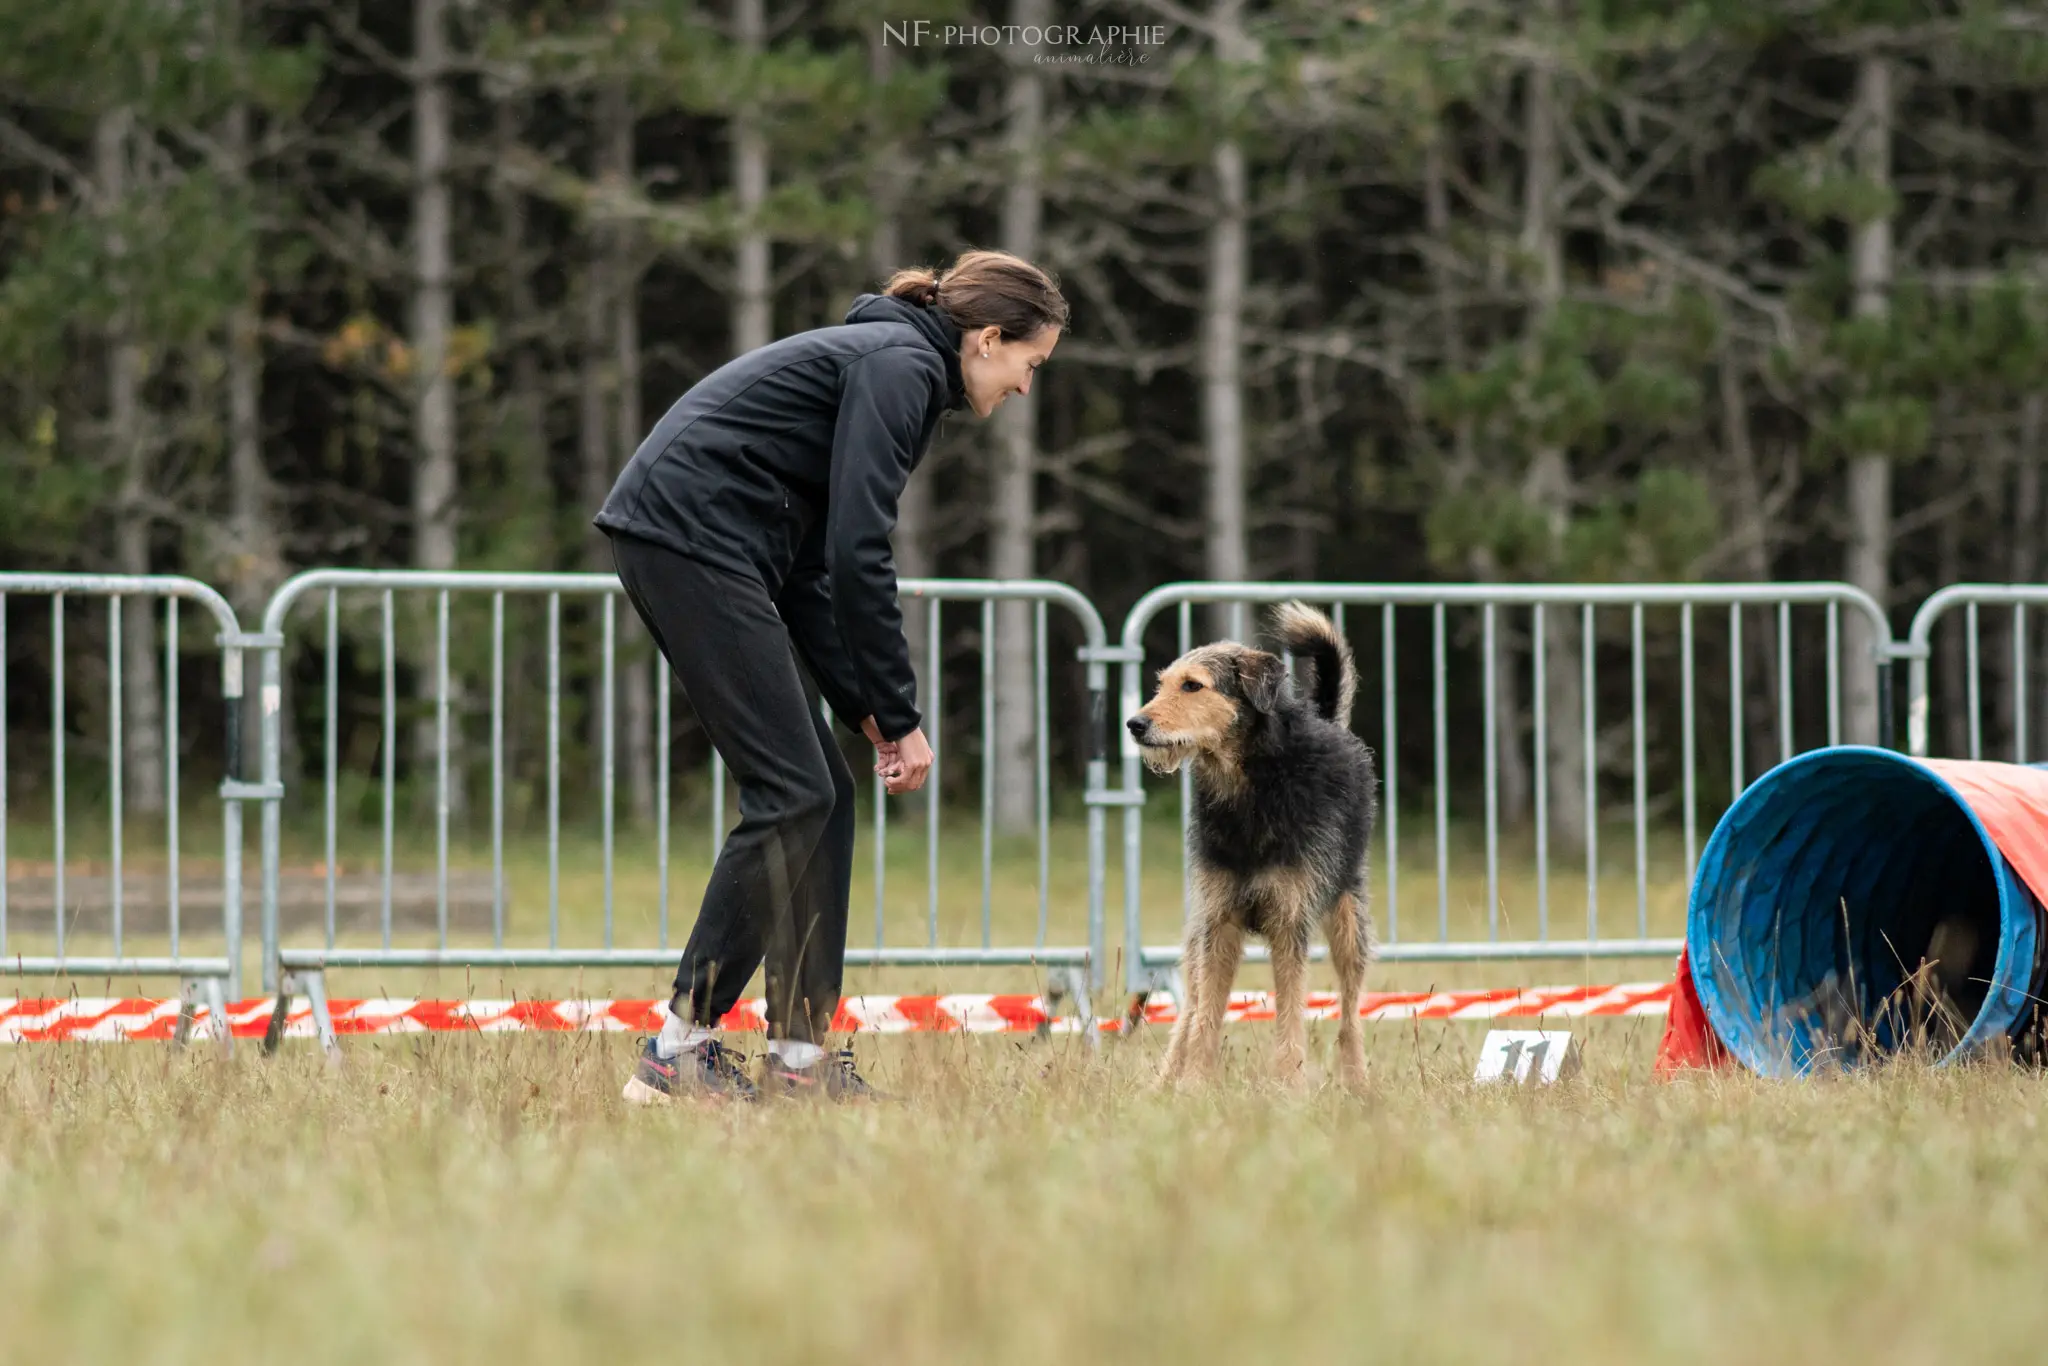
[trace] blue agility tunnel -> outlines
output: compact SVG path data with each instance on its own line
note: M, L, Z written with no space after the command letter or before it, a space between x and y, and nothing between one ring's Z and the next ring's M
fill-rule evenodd
M1839 746L1794 757L1756 780L1725 813L1703 851L1691 892L1686 936L1692 977L1713 1032L1740 1063L1765 1076L1803 1076L1821 1069L1866 1064L1917 1043L1947 1062L1969 1057L2027 1024L2040 995L2044 937L2037 889L2048 885L2048 770L2020 765L1915 759L1884 749Z

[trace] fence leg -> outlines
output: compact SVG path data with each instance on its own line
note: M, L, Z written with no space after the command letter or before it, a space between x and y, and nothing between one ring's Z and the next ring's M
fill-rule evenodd
M342 1059L330 1011L324 980L324 972L315 971L306 975L305 988L311 1007L319 1043L331 1065L338 1065Z
M1099 1050L1101 1042L1101 1032L1094 1017L1090 992L1092 968L1068 969L1070 995L1073 999L1077 1021L1087 1038L1090 1048Z
M1180 966L1176 966L1165 971L1155 968L1143 969L1137 988L1129 993L1125 1016L1124 1037L1131 1037L1146 1021L1146 1009L1154 993L1163 991L1171 998L1177 1010L1185 1006L1186 998L1184 979Z
M208 1011L208 1029L220 1044L224 1053L232 1057L233 1039L232 1022L229 1015L225 986L222 979L209 977L202 984Z
M188 1043L196 1014L198 983L193 979L187 978L180 981L180 1006L171 1042L174 1049L182 1050Z
M1889 656L1881 659L1877 667L1877 683L1879 719L1878 746L1888 750L1896 750L1896 723L1893 690L1893 662Z
M297 992L297 984L292 974L280 974L278 981L277 995L270 1019L267 1025L261 1052L267 1057L276 1053L282 1041L289 1013Z
M1047 1016L1035 1031L1040 1039L1050 1037L1052 1019L1064 1013L1064 1004L1071 1000L1077 1022L1087 1037L1091 1048L1100 1048L1100 1032L1093 1015L1090 994L1091 968L1058 968L1051 973L1046 988Z

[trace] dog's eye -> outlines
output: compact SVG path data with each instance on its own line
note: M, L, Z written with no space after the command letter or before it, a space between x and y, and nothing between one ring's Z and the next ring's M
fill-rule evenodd
M1186 693L1193 693L1201 690L1203 686L1200 682L1192 679L1183 680L1181 690Z

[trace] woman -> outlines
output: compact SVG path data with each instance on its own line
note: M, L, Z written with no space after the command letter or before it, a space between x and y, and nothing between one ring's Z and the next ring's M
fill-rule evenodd
M769 1051L761 1082L776 1094L871 1095L846 1052L827 1058L822 1042L839 1004L856 827L853 778L817 705L818 695L877 748L877 770L892 795L920 789L934 758L921 726L890 546L900 496L945 412L964 406L985 420L1012 394L1025 394L1068 323L1068 307L1055 282L1036 266L1003 252L967 251L947 271L899 270L879 295L861 294L841 324L787 337L729 362L686 392L641 444L593 521L610 536L622 584L739 787L742 820L721 849L676 977L669 1021L646 1044L623 1094L631 1103L660 1103L680 1094L751 1099L759 1092L716 1029L765 957Z

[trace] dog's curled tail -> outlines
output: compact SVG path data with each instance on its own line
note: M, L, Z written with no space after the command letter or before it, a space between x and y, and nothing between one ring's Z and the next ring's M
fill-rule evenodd
M1275 626L1283 647L1299 659L1305 659L1312 665L1314 681L1312 700L1318 714L1348 728L1357 685L1355 665L1349 645L1326 614L1298 601L1279 606L1275 614Z

